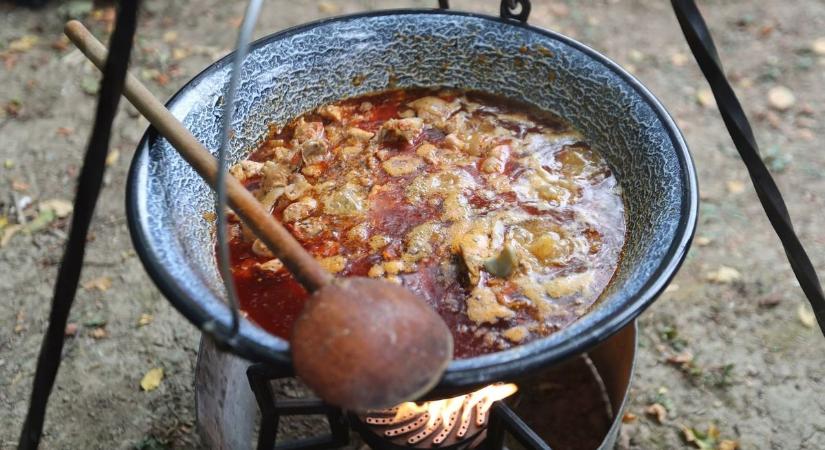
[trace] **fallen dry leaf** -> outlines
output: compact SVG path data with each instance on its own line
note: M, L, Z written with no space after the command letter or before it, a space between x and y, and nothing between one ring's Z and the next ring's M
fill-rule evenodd
M567 17L570 13L569 7L565 3L559 2L554 2L549 5L549 8L552 16L559 18Z
M664 292L666 293L670 293L677 292L680 288L680 286L679 285L675 283L670 283L666 288Z
M14 191L21 192L26 191L30 188L30 184L20 180L12 180L11 186Z
M39 202L39 207L40 211L49 210L53 212L56 217L60 218L64 218L68 216L72 213L73 209L73 205L70 201L62 199L50 199Z
M148 392L156 389L160 384L164 376L164 372L162 368L153 368L148 371L144 375L140 382L141 389Z
M811 44L811 50L816 54L821 56L825 56L825 37L821 37L814 40Z
M158 85L163 86L167 85L170 81L170 76L164 73L160 73L153 77L153 81L155 81Z
M689 59L688 56L683 53L679 52L675 53L673 53L670 57L671 63L675 66L679 67L683 66L687 63Z
M763 308L772 308L780 304L782 300L781 296L773 294L775 295L770 295L766 297L759 300L758 305Z
M805 327L809 328L813 328L816 324L816 318L813 312L809 308L806 304L800 304L797 310L798 317L800 321Z
M62 52L66 50L69 46L70 41L65 35L61 35L61 36L51 43L50 46L53 49Z
M35 233L45 228L51 224L57 217L55 212L51 209L41 209L36 217L31 221L25 225L24 230L29 233Z
M748 89L752 87L754 83L753 79L748 77L743 77L737 82L737 86L743 89Z
M744 192L746 186L744 182L737 180L730 180L726 182L726 186L729 193L734 194L738 194Z
M796 100L794 95L788 87L780 86L775 86L768 91L768 101L771 107L780 111L785 111L794 105Z
M91 337L95 339L103 339L107 337L108 337L108 333L106 329L102 327L96 327L98 328L93 328L90 332Z
M8 243L15 234L24 228L24 226L20 224L15 224L4 227L0 236L0 247L3 247L8 244Z
M667 419L667 411L664 406L658 403L653 403L647 407L645 411L647 415L654 417L660 425Z
M68 337L74 336L76 335L78 330L78 326L77 323L68 323L65 328L64 331L64 335Z
M26 326L25 321L26 315L24 310L19 310L16 319L16 323L14 329L14 333L18 334L26 330Z
M697 236L694 241L694 243L698 246L706 246L712 243L712 239L709 238L704 236Z
M187 49L179 48L174 48L172 51L171 55L173 60L178 61L182 60L188 57L190 53Z
M717 450L735 450L739 448L738 443L737 441L731 440L722 440L717 446Z
M25 52L29 50L35 46L39 42L39 37L35 35L25 35L10 42L8 46L8 50L12 52Z
M712 450L715 448L719 435L719 431L715 424L710 424L706 432L703 432L696 428L689 428L682 425L682 431L686 442L687 442L702 450Z
M339 7L334 2L330 1L322 1L318 3L318 8L319 12L326 14L335 14L339 11Z
M88 290L96 289L102 292L106 291L111 287L112 283L110 278L105 276L101 276L88 281L81 286L85 289Z
M696 97L698 102L702 107L706 108L710 108L715 107L716 104L714 96L709 88L700 88L696 93Z
M712 282L722 284L728 284L732 283L741 279L741 275L739 271L733 268L725 266L721 266L716 270L710 272L706 274L706 280Z
M153 316L150 314L144 314L146 313L142 314L141 315L138 321L138 326L145 326L153 322Z
M797 130L797 136L801 139L805 141L810 142L816 139L816 137L814 133L809 129L805 128L801 128Z
M628 56L632 62L638 63L643 61L645 57L643 53L640 51L636 49L631 49L628 54Z
M111 149L108 154L105 161L106 166L112 166L118 162L119 161L120 153L118 149Z
M626 412L623 416L622 418L622 422L625 423L631 423L636 421L638 417L634 414L630 412Z
M676 355L674 355L667 358L667 362L674 364L681 365L688 364L692 362L694 358L693 354L687 351Z
M178 36L177 32L173 31L168 31L163 34L163 41L167 43L171 43L175 42L178 38Z

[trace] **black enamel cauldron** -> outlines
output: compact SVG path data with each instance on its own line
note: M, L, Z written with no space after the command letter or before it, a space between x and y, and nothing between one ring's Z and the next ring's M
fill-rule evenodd
M585 351L623 328L656 299L676 272L687 251L696 223L698 198L694 166L684 140L670 116L652 94L627 72L597 52L567 37L525 24L526 16L502 18L441 10L397 10L325 19L273 34L256 42L244 63L231 145L233 162L243 158L266 133L268 123L282 123L321 104L390 87L442 86L485 91L527 102L565 117L604 155L620 181L627 208L627 243L618 271L593 310L565 329L550 336L505 351L452 362L436 390L440 392L521 377ZM127 205L130 230L137 250L151 277L174 306L198 327L223 341L231 320L215 261L212 224L202 215L213 208L212 191L174 150L150 128L139 145L128 179ZM227 56L209 67L185 85L168 103L168 108L214 153L219 146L222 100L229 76L231 56ZM281 366L290 364L289 343L243 319L238 336L225 344L242 357Z

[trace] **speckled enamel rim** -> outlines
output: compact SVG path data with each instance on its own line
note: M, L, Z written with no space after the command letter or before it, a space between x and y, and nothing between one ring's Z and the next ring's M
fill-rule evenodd
M611 60L579 42L557 33L517 22L507 21L494 17L464 12L441 10L404 9L358 14L325 19L301 25L264 37L253 44L253 49L324 24L367 17L390 15L421 14L461 16L503 23L562 42L596 60L628 84L652 108L668 135L676 152L683 180L681 219L674 233L675 237L660 264L635 296L628 299L618 311L560 340L552 337L567 333L563 331L549 337L492 354L451 362L436 390L440 391L485 384L493 381L517 379L539 369L585 351L615 333L633 320L661 294L678 270L686 255L695 231L698 208L698 190L694 163L681 133L663 106L641 83ZM150 143L159 136L150 126L139 144L131 165L127 183L126 206L129 229L137 252L150 276L161 291L186 318L201 329L213 318L198 305L187 300L187 295L176 283L168 270L148 249L149 233L145 220L147 212L140 206L148 193L139 191L140 181L147 177L145 161L148 157ZM231 345L233 352L248 359L276 364L291 365L287 342L256 327L244 327ZM197 82L230 62L231 53L208 67L182 87L168 102L167 107L172 105L196 86Z

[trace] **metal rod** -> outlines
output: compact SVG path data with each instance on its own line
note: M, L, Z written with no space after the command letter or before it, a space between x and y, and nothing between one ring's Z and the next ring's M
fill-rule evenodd
M228 339L232 340L236 337L239 327L239 303L237 291L232 275L228 235L228 229L226 213L227 205L227 191L226 187L227 165L227 155L231 134L237 91L240 80L243 62L248 52L252 34L262 5L262 0L250 0L247 6L238 36L235 54L233 61L229 84L224 100L221 143L217 156L218 164L217 178L215 187L216 197L215 205L217 222L218 261L232 315L232 321Z
M497 433L502 433L502 436L493 436L503 443L503 430L507 431L521 444L526 448L530 450L552 450L550 446L539 436L510 408L503 401L496 401L491 408L491 415L490 428L488 432L488 439ZM492 429L494 421L500 423L501 431Z
M64 331L77 289L84 259L87 235L102 184L112 127L127 74L128 63L133 45L133 39L136 29L140 0L126 0L120 2L110 45L113 50L112 57L106 57L95 119L78 182L70 231L55 283L47 330L42 342L37 362L27 414L22 429L18 444L18 449L33 450L39 446L48 402L60 365L65 336Z

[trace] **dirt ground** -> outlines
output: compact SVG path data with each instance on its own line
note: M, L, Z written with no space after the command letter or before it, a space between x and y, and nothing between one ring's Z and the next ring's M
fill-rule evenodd
M648 0L535 1L530 22L578 38L628 68L659 97L678 121L696 158L702 195L701 217L696 241L682 270L669 289L640 319L640 351L628 412L619 446L632 449L715 448L721 440L737 441L741 449L825 449L825 346L752 188L679 31L668 2ZM0 293L0 449L13 448L23 419L57 265L67 230L65 200L71 200L95 105L97 73L61 36L62 23L69 17L81 18L103 37L113 16L108 10L91 10L91 1L53 1L44 9L32 12L0 1ZM97 209L80 290L71 317L73 336L67 340L63 362L49 408L43 449L196 448L192 380L199 333L172 308L150 282L132 248L125 221L124 194L126 171L146 122L123 101L113 138L105 186ZM825 135L825 69L825 2L795 0L709 0L701 2L729 73L754 124L759 142L786 196L797 229L821 273L825 273L825 155L820 144ZM232 46L244 3L215 0L144 1L132 70L161 98L169 97L184 82ZM430 6L433 2L407 1L290 2L266 1L258 36L322 16L399 6ZM143 391L138 384L151 368L162 368L165 374L157 389ZM496 13L497 2L453 1L455 8ZM695 429L696 441L688 442L683 429Z

